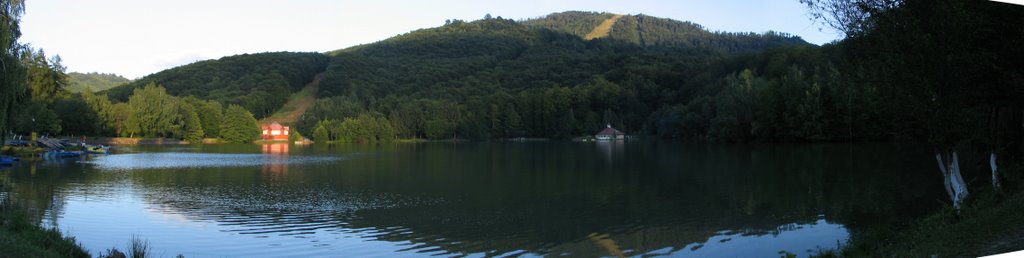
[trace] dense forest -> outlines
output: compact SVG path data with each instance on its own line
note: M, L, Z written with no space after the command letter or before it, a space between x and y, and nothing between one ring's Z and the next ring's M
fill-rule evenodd
M316 103L295 123L295 128L319 141L369 141L409 138L484 140L519 137L569 138L590 135L609 124L630 134L709 142L794 141L904 141L933 142L942 146L985 146L995 149L1019 148L1020 133L1009 129L1020 122L1021 89L1010 86L1019 81L1020 53L1003 41L985 44L985 39L997 37L1017 9L998 8L995 3L909 2L882 7L877 15L869 16L845 40L816 47L795 37L771 31L765 34L710 32L696 24L640 15L623 15L614 23L607 37L584 40L585 30L615 15L606 13L568 12L520 21L488 16L476 21L448 20L444 26L418 30L377 42L326 53L268 53L226 57L173 68L94 95L97 99L106 95L111 103L128 103L133 92L150 84L160 85L168 95L191 101L213 101L222 107L239 104L259 119L272 113L318 73L324 73ZM69 99L90 99L56 88L68 79L49 73L63 74L59 58L47 59L41 50L18 55L27 68L32 101L20 103L27 110L56 110ZM63 122L15 129L19 132L80 128ZM947 14L958 26L937 26L918 21ZM119 135L134 134L110 122L95 132ZM940 44L918 39L946 40L958 44Z
M3 138L13 135L73 135L139 137L161 137L181 139L196 143L203 138L219 138L225 142L250 142L259 138L259 127L253 115L240 105L229 104L225 109L220 102L213 100L203 100L190 95L181 97L170 95L164 87L151 83L139 88L134 88L125 101L113 102L104 94L97 95L88 90L77 93L70 92L70 79L58 55L49 59L43 50L16 44L18 61L11 70L20 71L19 80L11 82L2 88L6 93L4 101L6 117L2 120Z
M132 81L119 75L93 72L87 73L71 72L67 74L70 83L67 87L68 91L75 93L87 91L92 92L96 92L106 90Z
M202 61L173 68L149 75L122 86L113 88L105 92L114 101L126 101L133 90L152 83L163 86L170 95L183 97L190 96L206 100L214 100L226 105L233 104L243 106L257 117L264 117L270 115L284 104L290 94L299 90L317 74L324 70L329 60L325 55L317 53L299 53L280 52L276 53L245 54L225 57L215 60Z
M521 22L495 17L470 22L452 20L442 27L415 31L376 43L333 52L333 58L321 86L321 100L298 122L298 128L309 135L321 120L340 121L363 113L387 117L400 138L477 139L520 137L568 138L592 134L609 123L635 134L656 133L650 115L667 103L678 102L685 83L713 65L740 53L761 51L777 46L800 48L813 47L798 38L773 34L756 34L755 40L739 34L710 33L695 25L663 19L646 18L648 37L664 39L650 44L619 40L611 36L607 39L585 40L577 33L564 32L592 25L611 15L599 13L569 12ZM627 16L619 20L620 24L637 16Z
M96 93L78 88L101 89L68 77L60 58L18 43L20 7L1 6L11 19L0 21L0 60L4 66L0 82L0 140L12 134L90 135L179 138L195 142L205 138L220 138L227 142L250 142L259 137L256 121L277 111L291 95L321 75L315 103L293 125L300 135L310 135L317 143L390 141L395 139L496 140L524 137L567 139L590 136L609 125L635 136L696 142L833 142L874 141L923 143L931 145L948 194L958 216L969 186L1000 191L1001 170L1019 171L1024 147L1024 78L1024 7L982 0L800 0L815 19L846 34L842 40L818 46L786 33L710 32L698 24L649 16L586 12L567 12L519 21L488 15L477 21L447 20L443 26L417 30L377 42L324 53L268 53L231 56L172 68ZM614 17L618 18L604 37L585 39L595 28Z
M643 46L648 46L696 48L727 53L755 52L770 48L804 44L809 45L798 37L778 32L757 33L711 32L699 24L639 14L640 15L624 15L614 23L606 39L632 43ZM535 28L542 28L571 34L582 38L606 19L611 18L614 14L589 12L569 11L570 12L554 13L542 18L523 21L522 24Z

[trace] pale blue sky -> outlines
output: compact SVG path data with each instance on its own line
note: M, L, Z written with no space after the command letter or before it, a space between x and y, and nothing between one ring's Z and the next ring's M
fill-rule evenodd
M815 44L823 44L838 39L841 35L829 30L819 31L819 26L808 19L806 9L797 0L721 1L703 1L687 0L665 1L643 0L635 1L575 0L566 1L510 0L494 2L461 0L411 1L385 0L357 1L301 0L185 0L169 1L147 0L106 0L40 1L28 0L22 23L22 41L45 49L48 55L60 54L69 71L116 73L133 79L168 68L196 61L237 54L279 51L328 51L376 41L417 29L440 26L447 19L477 20L488 13L506 18L525 19L568 10L601 11L625 14L642 14L696 22L713 31L751 32L778 31L798 35Z

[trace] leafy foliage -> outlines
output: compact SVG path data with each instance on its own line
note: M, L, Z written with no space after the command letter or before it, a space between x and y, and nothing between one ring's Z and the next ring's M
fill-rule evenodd
M164 88L154 84L150 84L143 88L135 90L133 95L129 99L127 103L131 110L127 122L127 133L131 135L139 134L145 137L169 137L181 127L181 124L174 123L181 119L177 106L179 100L173 96L168 95Z
M614 16L614 14L608 13L587 12L579 11L565 11L567 12L553 13L541 18L527 20L522 22L524 25L535 28L540 28L568 33L578 37L583 38L596 27L604 21Z
M609 124L634 133L652 131L650 115L661 106L681 100L676 97L693 89L680 87L710 65L711 61L730 58L725 53L761 49L779 45L798 46L807 44L798 39L768 43L775 35L765 35L761 38L745 39L739 36L707 32L696 26L690 31L680 29L685 23L647 17L643 25L661 28L659 43L644 44L616 39L584 41L581 37L548 29L580 28L599 23L610 14L571 12L551 15L547 18L520 22L498 18L467 22L457 20L442 27L416 31L373 44L335 52L326 76L321 85L321 95L331 97L319 100L296 127L310 133L319 120L341 121L365 112L385 113L398 137L439 139L456 138L482 139L526 136L564 138L592 134ZM685 43L681 38L712 38L716 46ZM625 17L639 21L645 18ZM743 39L759 44L746 44Z
M214 138L219 137L220 129L220 124L223 119L223 108L221 103L214 101L207 100L205 101L190 97L188 97L184 100L194 106L203 130L205 137Z
M27 69L28 84L30 88L31 98L34 100L50 103L66 96L67 92L65 88L68 84L68 77L65 72L66 68L61 64L61 60L59 56L55 56L51 58L47 58L43 49L35 50L27 47L22 54L22 61L25 65Z
M53 112L57 114L63 131L71 132L75 134L88 135L96 135L99 131L101 120L97 112L89 112L91 108L82 95L76 95L57 101L53 106Z
M62 132L61 122L60 118L56 113L49 109L45 103L34 101L29 101L23 105L12 119L14 132L27 135L32 132L37 132L43 134L55 135Z
M19 55L22 48L18 41L21 35L19 23L25 7L23 0L0 0L0 36L0 69L0 104L0 143L6 136L12 122L19 113L14 108L27 92L26 77L26 69L19 59Z
M112 88L107 92L111 99L118 101L126 101L133 90L153 83L161 85L166 88L168 94L181 97L190 96L205 100L212 100L225 104L241 105L258 117L268 116L287 101L288 96L313 79L314 75L323 71L329 59L320 53L299 53L279 52L277 53L245 54L198 62L162 71L142 78L125 85Z
M193 105L187 103L178 105L178 112L181 116L182 122L184 124L181 129L180 135L182 139L193 143L197 143L201 141L204 135L200 119Z
M72 72L68 73L69 79L69 85L66 89L71 92L94 92L107 90L114 87L131 82L132 81L119 75L113 74L97 73L95 72L85 73Z
M220 130L221 139L230 143L245 143L254 141L258 139L260 134L260 128L252 114L239 105L229 105L224 114L224 119L221 125Z
M796 36L783 33L771 32L762 34L750 33L710 32L700 25L695 23L655 17L642 14L638 15L625 15L617 20L606 39L631 43L646 46L697 48L728 53L755 52L777 47L807 45L803 40ZM568 33L582 38L603 21L614 16L609 13L583 12L571 11L570 12L554 13L543 18L524 21L523 24L533 27L549 29L555 31Z

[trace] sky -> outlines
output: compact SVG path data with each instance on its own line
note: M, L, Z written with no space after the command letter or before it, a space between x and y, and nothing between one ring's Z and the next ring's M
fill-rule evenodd
M807 41L819 45L839 39L842 35L810 20L805 7L796 0L671 0L667 1L645 0L610 1L602 0L578 0L556 1L532 0L481 1L461 0L406 1L390 0L273 0L115 0L33 1L26 1L26 11L21 22L22 36L20 41L45 50L48 56L60 55L69 72L91 72L114 73L133 79L166 69L198 61L239 54L283 51L324 52L377 41L418 29L442 26L446 19L478 20L486 14L519 20L544 16L551 13L573 10L607 12L622 14L642 14L697 23L712 31L747 32L764 32L770 30L798 35Z

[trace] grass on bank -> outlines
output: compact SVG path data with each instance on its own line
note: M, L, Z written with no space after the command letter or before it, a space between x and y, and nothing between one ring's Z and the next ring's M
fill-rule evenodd
M939 211L914 221L905 227L878 228L857 234L840 250L820 253L819 257L974 257L1011 252L1024 249L1024 191L1019 187L1023 185L1020 178L1024 170L1019 168L1008 172L1013 177L1006 181L1004 186L1014 185L1013 189L1005 189L1006 194L993 191L991 187L986 188L972 189L974 195L959 213L950 206Z
M30 222L26 216L7 204L0 204L0 257L90 257L89 253L84 250L72 237L66 237L54 229L44 229Z

